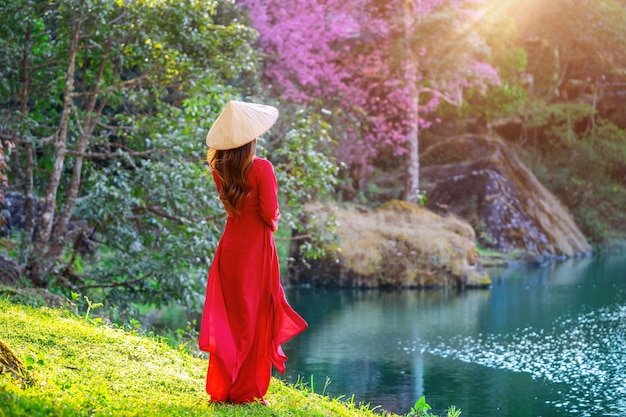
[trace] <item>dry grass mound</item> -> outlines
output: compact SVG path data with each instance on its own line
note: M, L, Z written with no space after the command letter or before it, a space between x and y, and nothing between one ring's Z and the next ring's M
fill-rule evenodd
M479 287L491 284L488 275L483 271L475 243L474 231L469 224L453 216L443 217L423 208L401 201L392 201L377 209L371 211L352 206L336 209L334 214L340 224L337 231L341 245L326 258L315 262L310 270L301 272L300 282L328 286L376 288L381 287L419 288L453 286L460 287Z

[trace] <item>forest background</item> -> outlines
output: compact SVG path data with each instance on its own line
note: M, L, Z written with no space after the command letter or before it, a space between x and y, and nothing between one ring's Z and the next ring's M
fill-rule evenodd
M81 303L102 302L108 315L115 320L133 320L148 308L173 305L192 312L201 305L207 271L225 219L204 162L206 132L227 101L234 98L276 105L282 112L277 125L261 140L259 153L275 163L280 185L282 220L278 239L284 266L293 245L312 262L334 243L333 222L319 221L303 208L317 201L374 207L396 198L418 204L428 197L419 188L419 148L427 143L474 130L500 136L571 212L586 237L601 251L626 237L626 4L625 0L531 1L472 0L313 0L288 2L275 0L212 1L208 0L14 0L0 5L0 199L23 199L23 220L9 224L5 211L1 247L5 281L16 288L39 288Z

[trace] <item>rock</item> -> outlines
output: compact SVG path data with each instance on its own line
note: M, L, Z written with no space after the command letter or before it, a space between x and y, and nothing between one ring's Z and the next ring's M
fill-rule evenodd
M422 153L421 177L426 183L424 188L427 192L427 207L439 213L452 213L469 222L476 232L478 241L483 247L505 252L522 251L521 257L532 263L591 254L592 248L570 215L559 202L507 148L500 140L482 135L465 135L434 143Z
M26 220L26 198L21 194L17 192L9 192L4 195L3 201L0 201L0 237L19 232L25 228ZM68 225L68 231L74 232L78 235L74 244L77 251L82 255L90 255L96 253L98 249L97 244L93 238L94 229L88 226L85 220L73 218ZM33 202L34 208L35 231L39 228L38 223L43 214L44 204L44 200L40 198L36 198Z
M0 284L11 286L17 285L20 279L21 274L22 270L20 266L17 262L12 259L0 254Z
M292 283L326 286L374 288L481 287L490 285L490 279L482 268L475 244L474 231L467 223L453 216L443 217L423 208L400 201L393 201L373 211L355 207L339 208L335 212L339 225L337 232L340 239L339 247L331 252L326 258L312 262L311 269L301 269Z
M26 216L25 211L25 198L22 194L15 192L7 192L4 196L4 200L0 202L0 219L3 219L1 228L0 229L0 235L5 235L12 232L15 232L25 227ZM34 201L35 209L35 214L37 218L41 217L43 210L43 200L38 199Z
M54 294L44 288L21 288L14 286L10 286L0 285L0 296L10 296L12 299L24 304L39 306L46 306L52 308L59 308L69 310L76 314L78 314L76 307L72 302L62 296Z

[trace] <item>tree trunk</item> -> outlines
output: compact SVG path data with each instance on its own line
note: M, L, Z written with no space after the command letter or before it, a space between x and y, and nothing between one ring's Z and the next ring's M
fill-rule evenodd
M73 29L68 61L64 97L63 110L59 128L55 140L55 158L53 168L46 192L45 203L42 217L40 221L40 229L34 245L34 252L30 259L26 270L29 278L36 286L43 287L47 285L45 276L52 264L51 260L45 254L47 245L50 239L55 218L57 201L57 194L64 166L70 115L72 104L76 63L76 58L79 47L80 34L81 30L83 1L81 2Z
M26 159L24 192L25 200L25 220L24 235L27 242L31 242L34 228L34 219L35 219L33 198L34 178L34 172L33 149L32 143L28 140L24 147L25 157ZM28 99L30 83L29 64L29 57L31 45L32 21L28 26L26 34L23 55L22 67L23 79L21 94L21 102L20 113L24 118L28 111ZM30 244L26 244L25 247L30 247Z
M408 151L407 158L407 172L405 184L404 197L405 201L416 204L418 203L419 191L419 109L419 94L416 90L414 101L414 108L411 109L412 129L407 138Z
M90 94L85 113L86 115L78 141L72 175L64 206L54 231L50 247L45 257L50 260L56 260L62 253L67 240L68 229L76 199L78 195L82 177L83 156L87 150L88 140L91 136L95 128L97 120L97 116L103 109L95 110L99 93L99 85L104 73L107 59L109 46L107 45L105 52L102 57L100 63L99 71L94 81L94 91Z
M410 123L412 127L407 137L407 145L408 151L406 164L407 168L404 191L404 200L411 203L417 203L419 194L419 90L417 85L418 79L417 57L411 44L413 28L416 25L412 1L405 1L404 15L405 13L404 23L405 49L409 78L407 81L411 87L412 98L409 111Z

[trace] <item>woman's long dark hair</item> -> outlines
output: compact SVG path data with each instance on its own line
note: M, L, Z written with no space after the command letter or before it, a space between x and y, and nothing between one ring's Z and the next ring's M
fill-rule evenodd
M217 175L222 187L219 196L224 205L226 211L230 214L235 215L239 215L239 209L250 188L248 182L247 175L252 163L256 149L256 139L238 148L226 150L221 150L209 149L207 153L207 161L211 170Z

